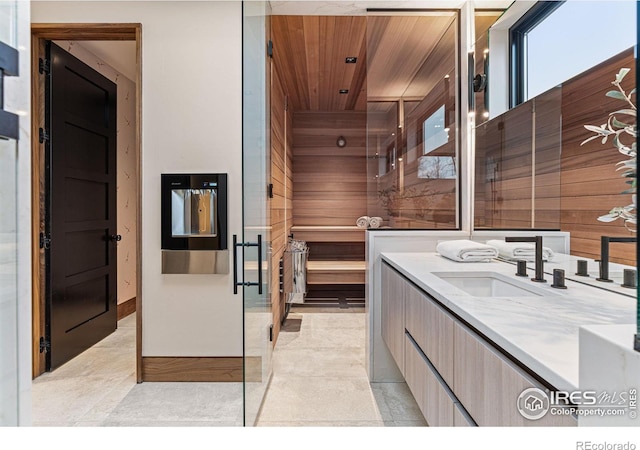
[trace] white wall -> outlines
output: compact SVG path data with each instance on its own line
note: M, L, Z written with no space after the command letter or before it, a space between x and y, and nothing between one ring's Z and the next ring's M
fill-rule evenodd
M228 275L161 275L160 173L181 172L229 173L229 235L241 234L242 216L242 134L242 24L241 1L212 2L163 1L159 2L36 2L31 5L31 18L33 23L142 23L142 272L143 356L242 356L242 296L233 296L232 276Z

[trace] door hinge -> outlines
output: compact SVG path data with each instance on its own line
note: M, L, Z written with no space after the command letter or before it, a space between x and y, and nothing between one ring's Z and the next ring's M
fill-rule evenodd
M41 336L39 344L40 346L40 353L47 353L49 352L51 348L51 344L49 340L48 340Z
M40 243L40 248L43 249L50 249L51 239L41 232L39 241Z
M50 140L50 137L47 131L42 128L39 128L39 143L42 143Z
M273 188L274 187L272 183L271 182L268 186L268 198L272 198L274 197L274 193Z
M50 72L50 61L47 59L39 58L39 73L42 74L49 74Z
M273 42L270 40L269 39L267 46L267 53L269 57L273 57Z
M273 340L273 324L271 324L269 328L269 341L272 342Z

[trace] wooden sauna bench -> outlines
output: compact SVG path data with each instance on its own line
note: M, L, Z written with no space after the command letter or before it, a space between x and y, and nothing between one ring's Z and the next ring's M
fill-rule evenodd
M366 264L364 257L365 230L354 226L293 226L291 229L294 239L306 241L309 248L309 257L307 263L307 285L365 285Z

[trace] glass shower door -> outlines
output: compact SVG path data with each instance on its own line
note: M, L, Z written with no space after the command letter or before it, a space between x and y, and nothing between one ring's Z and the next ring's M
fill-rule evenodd
M11 120L10 113L4 111L4 98L2 73L11 74L7 67L7 55L14 55L17 38L17 1L0 1L0 65L0 203L2 210L0 217L0 426L17 426L19 421L18 414L19 410L18 399L19 386L18 371L18 349L17 338L18 334L17 257L17 140L13 132L15 117Z
M269 60L267 53L269 4L265 1L243 2L243 237L236 250L241 262L244 318L244 426L255 426L271 373L272 333L272 315L270 299L268 246L270 242L267 178L270 165L269 156L269 135L268 68Z

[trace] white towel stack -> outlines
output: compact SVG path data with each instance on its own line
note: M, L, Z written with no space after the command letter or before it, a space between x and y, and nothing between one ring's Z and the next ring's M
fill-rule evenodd
M475 242L468 240L453 240L451 241L445 241L438 244L436 250L440 255L449 259L459 262L480 262L489 261L498 256L498 250L494 247L490 245Z
M509 242L498 240L489 240L486 244L498 248L499 255L501 258L509 260L516 260L535 261L535 244L524 242ZM550 261L554 256L553 251L547 247L543 247L543 260Z
M358 218L356 222L357 227L362 228L368 228L369 226L370 221L370 217L366 216L361 216L363 217Z
M382 223L382 218L380 217L371 217L369 220L369 227L375 229L380 227Z

